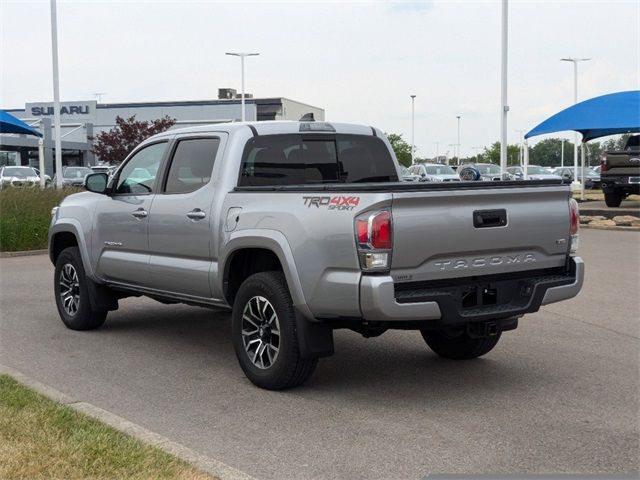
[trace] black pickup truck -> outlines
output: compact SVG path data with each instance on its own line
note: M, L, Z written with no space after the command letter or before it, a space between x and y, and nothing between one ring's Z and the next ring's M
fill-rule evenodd
M628 138L625 147L622 151L613 151L605 152L601 161L601 183L605 198L605 202L608 207L618 207L627 196L633 194L640 194L640 135L633 135Z

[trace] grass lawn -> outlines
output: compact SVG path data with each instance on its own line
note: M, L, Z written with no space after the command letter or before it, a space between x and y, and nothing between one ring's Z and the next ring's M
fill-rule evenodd
M61 202L64 197L83 190L74 188L66 188L58 190L52 188L42 189L36 187L30 188L11 187L0 189L0 251L16 251L40 249L46 248L48 229L51 218L51 210Z
M196 470L186 463L156 448L147 445L70 408L52 401L41 395L19 384L8 375L0 375L0 478L5 479L142 479L176 479L213 480L211 476Z

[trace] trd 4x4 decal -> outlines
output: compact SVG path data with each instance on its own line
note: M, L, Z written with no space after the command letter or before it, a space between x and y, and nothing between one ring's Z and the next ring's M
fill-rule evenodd
M314 205L316 208L325 207L330 210L352 210L359 204L360 198L359 196L303 196L304 205L310 208Z

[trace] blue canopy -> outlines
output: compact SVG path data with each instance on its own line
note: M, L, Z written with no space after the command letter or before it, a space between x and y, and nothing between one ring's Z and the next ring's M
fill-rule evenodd
M0 110L0 133L12 133L32 135L42 137L41 133L24 122L3 110Z
M584 142L597 138L609 135L636 132L640 132L640 91L626 91L596 97L576 104L554 115L538 125L526 134L525 139L538 135L563 131L576 131L582 134Z

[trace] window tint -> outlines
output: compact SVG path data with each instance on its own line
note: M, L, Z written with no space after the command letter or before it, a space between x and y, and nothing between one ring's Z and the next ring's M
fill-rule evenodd
M392 181L398 181L395 165L385 145L379 138L355 135L292 135L269 135L255 137L248 141L244 151L241 175L239 186L295 185L320 183Z
M200 138L196 139L187 139L179 141L172 159L166 182L165 193L184 193L193 192L209 182L211 178L215 157L219 146L220 140L217 138Z
M141 194L152 193L155 180L164 153L167 145L167 142L160 142L144 148L136 153L123 167L119 174L115 192L119 194Z
M395 164L384 142L378 137L357 135L337 135L338 154L341 170L341 178L347 183L370 182L394 182L398 180Z

